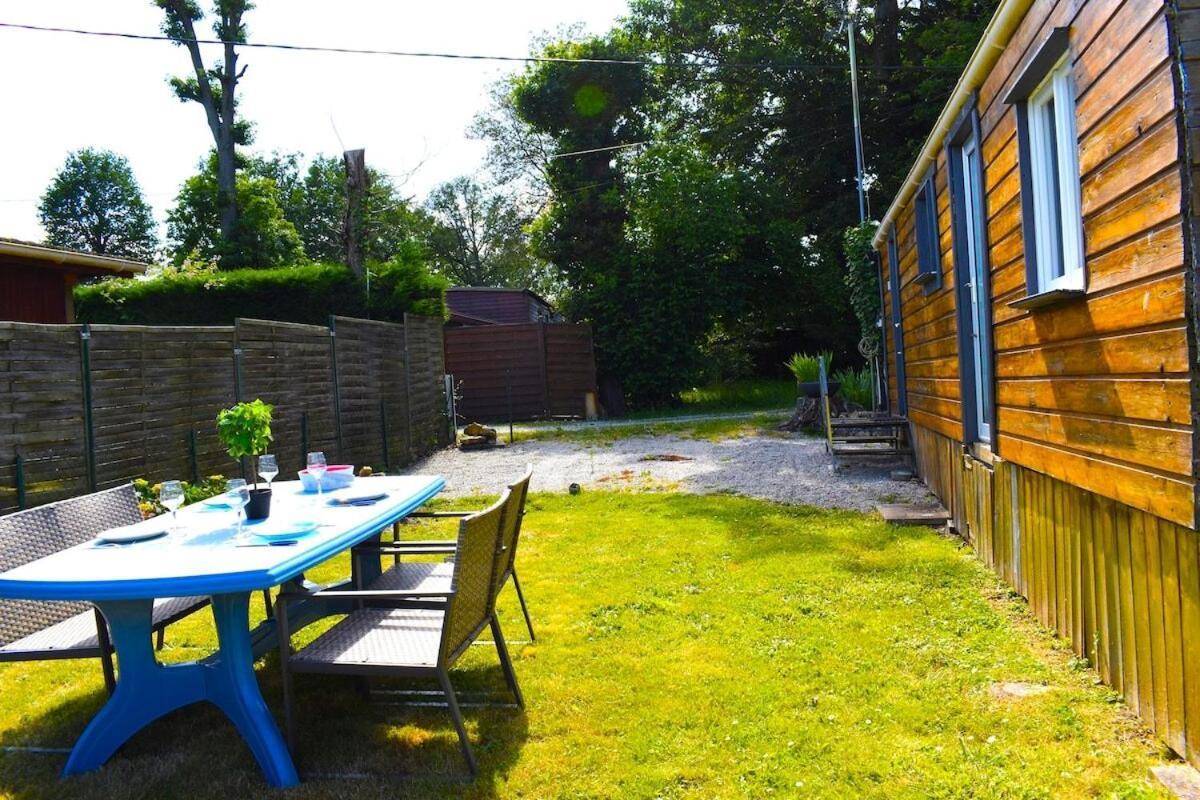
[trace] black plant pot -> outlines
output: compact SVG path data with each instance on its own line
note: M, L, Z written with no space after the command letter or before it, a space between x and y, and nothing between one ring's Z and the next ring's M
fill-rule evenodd
M813 381L809 382L797 382L798 393L800 397L809 398L820 398L820 385L819 381ZM830 396L836 395L840 388L840 381L829 380L827 385Z
M245 509L246 516L247 520L260 520L265 519L269 516L270 510L271 492L270 488L250 489L250 499Z

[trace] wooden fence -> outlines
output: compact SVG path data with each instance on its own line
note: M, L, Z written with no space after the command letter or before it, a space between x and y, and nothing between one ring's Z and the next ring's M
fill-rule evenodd
M595 366L590 325L521 323L500 325L482 325L447 329L445 333L446 371L453 375L457 385L459 417L470 421L500 421L509 419L524 419L585 415L585 395L596 390Z
M272 449L285 476L302 467L307 450L324 450L332 461L394 470L447 443L441 319L407 316L403 325L336 317L326 326L239 319L233 326L211 327L86 326L0 323L0 513L116 485L140 476L153 481L239 472L215 435L216 411L240 400L261 398L275 406Z

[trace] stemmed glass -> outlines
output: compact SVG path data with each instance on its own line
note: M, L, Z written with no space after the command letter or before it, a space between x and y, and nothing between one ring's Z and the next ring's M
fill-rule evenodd
M184 502L184 490L181 482L176 480L161 482L159 489L159 501L162 506L170 511L172 515L171 531L175 534L178 530L177 512Z
M244 509L250 499L249 487L244 479L237 478L227 481L225 496L230 505L236 510L237 518L236 538L240 539L242 535Z
M265 454L258 457L258 473L267 483L268 490L273 479L279 474L279 470L276 458L273 454Z
M317 490L317 503L320 504L322 493L322 480L327 468L325 456L323 452L310 452L307 456L307 467L308 473L315 479Z

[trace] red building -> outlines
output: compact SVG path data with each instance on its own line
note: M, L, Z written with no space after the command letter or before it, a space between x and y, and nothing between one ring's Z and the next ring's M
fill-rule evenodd
M149 265L129 260L58 249L7 239L0 239L0 321L47 323L68 323L74 321L72 289L82 279L110 276L130 276L143 274Z

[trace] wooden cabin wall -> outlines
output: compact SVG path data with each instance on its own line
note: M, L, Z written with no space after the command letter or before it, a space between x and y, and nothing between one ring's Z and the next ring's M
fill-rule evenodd
M1180 159L1166 9L1160 0L1036 0L979 91L991 276L996 412L992 450L1006 459L1188 527L1195 527L1195 508ZM1052 27L1071 26L1088 284L1086 299L1027 312L1009 305L1026 295L1015 113L1002 99ZM945 156L939 154L936 180L942 250L943 287L929 295L913 280L917 274L913 205L910 200L896 219L908 385L889 389L906 391L912 424L954 439L962 438L953 264Z
M1174 751L1200 766L1200 641L1194 634L1200 627L1200 539L1195 531L1019 465L999 459L991 468L961 453L960 443L933 432L918 432L923 469L942 469L927 476L931 487L951 487L969 521L969 537L978 557L1025 598L1036 618L1070 642L1074 653L1089 660L1103 679ZM957 471L938 455L958 451Z

